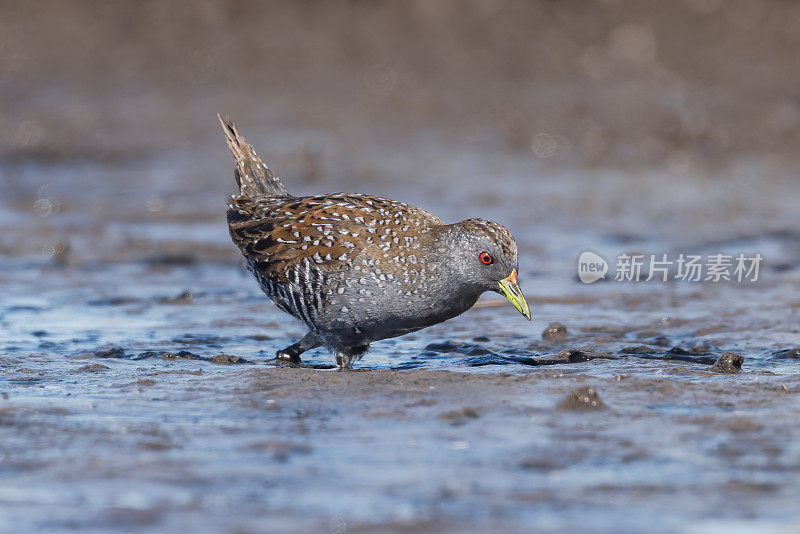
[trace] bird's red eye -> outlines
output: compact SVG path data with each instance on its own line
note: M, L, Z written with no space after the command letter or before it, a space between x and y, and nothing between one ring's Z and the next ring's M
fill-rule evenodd
M488 265L493 263L493 259L491 255L490 254L486 252L482 252L480 255L480 260L483 264Z

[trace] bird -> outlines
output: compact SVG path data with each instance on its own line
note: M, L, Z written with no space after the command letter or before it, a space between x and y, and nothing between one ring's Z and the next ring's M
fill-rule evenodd
M309 331L297 342L276 352L276 359L292 365L302 364L301 353L322 346L333 352L338 370L348 369L367 352L372 342L413 332L455 317L470 309L484 292L493 291L505 296L529 322L532 314L518 283L518 247L509 230L499 223L474 217L448 225L431 213L406 203L367 194L337 193L306 196L293 196L240 134L231 119L217 115L236 163L234 174L239 191L228 198L227 221L231 238L265 294L283 311L304 322Z

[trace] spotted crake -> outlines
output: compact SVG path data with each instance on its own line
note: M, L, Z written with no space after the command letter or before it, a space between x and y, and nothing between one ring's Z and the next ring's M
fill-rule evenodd
M475 218L448 225L434 215L408 204L370 195L340 193L298 197L291 195L238 132L235 124L219 117L236 164L235 176L240 192L229 198L227 217L231 237L246 259L247 264L263 290L279 308L305 323L309 332L298 342L277 352L277 358L299 364L302 352L323 345L334 351L338 368L347 368L367 351L371 342L412 332L457 316L472 307L483 292L494 291L503 294L529 321L532 315L517 282L518 254L515 240L505 227L495 222Z

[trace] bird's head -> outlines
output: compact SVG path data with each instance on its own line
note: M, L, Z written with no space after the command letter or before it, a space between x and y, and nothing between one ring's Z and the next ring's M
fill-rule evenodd
M447 247L449 254L450 269L458 279L458 283L473 288L481 293L485 291L495 291L507 298L526 319L531 320L531 312L518 283L518 252L516 243L510 232L502 224L482 219L469 219L447 226L443 236L442 246Z

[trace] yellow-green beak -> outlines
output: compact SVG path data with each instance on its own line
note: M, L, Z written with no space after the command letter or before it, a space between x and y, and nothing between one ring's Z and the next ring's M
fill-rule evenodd
M516 269L513 269L511 274L506 278L499 282L499 292L512 303L519 312L529 321L532 319L530 309L518 284L517 273Z

